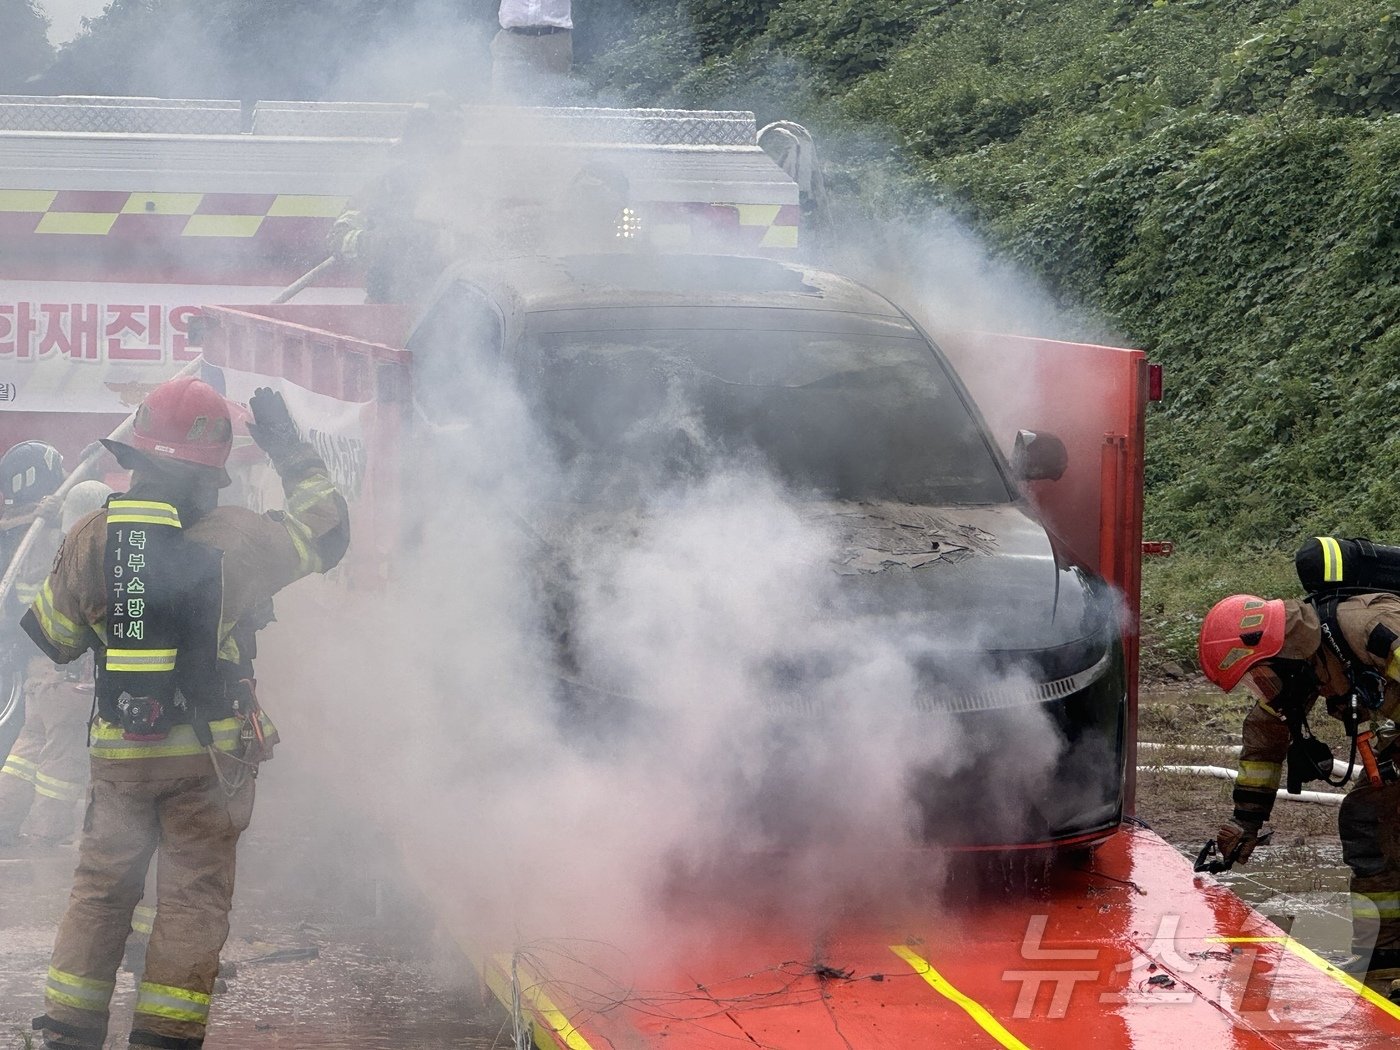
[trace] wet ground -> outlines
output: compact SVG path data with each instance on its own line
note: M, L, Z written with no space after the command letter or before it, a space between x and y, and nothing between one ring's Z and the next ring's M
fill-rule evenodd
M349 832L322 828L308 836L294 824L307 816L260 801L254 827L241 842L239 882L231 935L222 958L237 967L215 999L208 1048L323 1048L332 1050L389 1050L399 1048L485 1048L510 1044L502 1032L505 1014L485 1001L466 961L436 938L427 915L397 888L397 880L375 860L346 865L343 857L320 865L332 840L344 843ZM29 1019L41 1013L45 970L77 854L72 846L27 851L23 847L0 852L0 1050L30 1047ZM123 971L114 1000L110 1046L125 1049L134 998L134 977ZM383 856L365 844L364 857Z
M1240 743L1241 723L1253 699L1224 695L1204 680L1145 684L1140 695L1139 740L1168 744L1169 751L1141 751L1138 780L1137 815L1191 860L1233 810L1230 781L1151 771L1151 765L1167 763L1236 767L1236 754L1224 749ZM1281 798L1276 804L1269 825L1275 833L1271 845L1258 848L1248 864L1216 876L1254 907L1310 947L1322 951L1343 950L1349 943L1348 869L1342 864L1336 807ZM1314 732L1344 760L1348 748L1339 723L1323 715L1312 719ZM1306 785L1309 790L1342 793L1315 781Z

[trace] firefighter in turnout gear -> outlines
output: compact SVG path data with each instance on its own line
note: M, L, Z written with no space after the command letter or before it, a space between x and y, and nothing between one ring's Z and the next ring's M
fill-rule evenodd
M4 508L0 520L0 572L7 568L36 518L43 517L46 521L57 523L61 507L52 497L64 481L63 458L55 448L40 441L25 441L14 446L0 458L0 482L4 495ZM28 578L17 581L15 596L25 605L32 601L37 591L37 583L53 554L54 546L32 552L26 560L26 568L31 565L38 569Z
M59 506L52 496L64 480L63 459L55 447L31 439L14 445L0 459L0 489L3 493L3 510L0 514L0 574L8 570L28 532L39 518L57 524ZM34 693L42 689L53 665L35 653L18 628L18 617L34 597L57 547L52 529L39 533L39 542L31 546L3 609L4 628L0 628L0 687L6 700L23 691L26 705L32 707ZM43 734L13 726L22 718L21 709L12 713L11 731L0 740L0 750L9 752L0 768L0 846L13 845L33 798ZM54 795L69 793L66 785L50 784L45 787ZM27 739L14 736L15 729Z
M257 764L269 757L276 731L258 708L253 685L250 620L261 627L272 595L298 578L336 565L349 545L348 509L317 452L301 440L280 394L260 388L250 400L253 436L282 479L286 510L260 515L244 508L216 506L232 439L229 406L210 386L185 376L154 389L136 413L130 444L106 443L122 465L132 471L131 488L73 527L22 626L48 658L65 665L94 650L97 709L90 728L91 781L70 902L57 934L46 986L46 1014L34 1022L47 1047L101 1048L116 973L152 856L159 854L155 915L135 1006L130 1046L190 1050L202 1044L232 897L236 842L251 818Z
M444 96L436 96L410 111L401 139L395 144L391 169L351 199L346 210L336 219L326 244L333 256L364 271L367 300L376 303L413 303L428 292L460 247L439 209L448 201L455 201L454 211L460 208L455 187L461 178L458 168L463 129L461 115L455 103Z
M1 770L0 775L0 845L12 844L27 818L28 840L41 846L71 841L75 831L77 802L84 796L87 784L86 728L93 702L93 668L90 656L59 669L42 655L34 655L28 662L25 684L26 713L24 726ZM99 481L87 481L74 485L62 502L62 527L65 531L102 505L111 490ZM46 569L52 560L52 548L41 563ZM31 600L38 586L28 587Z
M1290 787L1331 776L1332 755L1326 746L1312 737L1306 721L1318 699L1324 700L1327 712L1347 724L1357 782L1339 808L1339 831L1345 863L1351 868L1353 955L1342 966L1385 991L1400 974L1400 781L1394 761L1400 757L1395 722L1400 706L1400 596L1370 592L1337 600L1333 619L1325 621L1311 602L1236 595L1217 603L1204 619L1199 641L1200 666L1208 678L1227 692L1243 681L1257 699L1245 719L1232 819L1221 826L1215 839L1221 853L1239 863L1248 860L1273 807L1287 759Z

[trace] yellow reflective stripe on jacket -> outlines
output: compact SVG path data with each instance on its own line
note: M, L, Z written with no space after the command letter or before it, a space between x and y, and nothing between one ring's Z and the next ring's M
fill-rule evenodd
M177 508L169 503L147 501L113 500L108 504L106 520L107 524L152 524L181 528L181 522Z
M297 517L318 502L334 496L337 490L333 482L324 475L317 474L310 477L296 485L286 504L286 508L289 515Z
M59 611L55 606L51 580L45 580L32 604L32 609L45 635L60 648L71 649L80 649L85 647L86 636L79 625Z
M25 606L31 606L36 599L41 588L41 584L36 582L27 583L17 582L14 586L14 591L20 603Z
M90 730L90 753L94 758L117 759L142 759L203 754L205 749L198 742L192 726L185 724L174 726L164 739L149 741L124 739L122 727L97 719ZM236 718L228 718L209 722L215 748L221 751L232 752L238 750L240 742L240 721Z
M220 624L221 639L217 655L217 659L236 664L241 663L240 650L231 632L236 624Z
M300 518L319 503L333 503L339 492L332 480L322 471L318 470L297 483L286 496L286 512L282 522L296 551L298 559L298 570L302 575L324 571L325 567L317 547L317 535Z
M131 924L132 931L149 936L153 929L153 925L156 915L156 907L140 904L134 909Z
M181 1021L207 1023L211 1000L210 994L142 981L139 986L138 998L135 1007L135 1012Z
M1282 767L1281 763L1264 761L1254 761L1240 760L1236 783L1241 787L1276 790L1281 780Z
M36 793L42 796L60 801L73 802L82 797L84 785L82 783L63 780L49 776L41 772L36 772L34 781Z
M161 672L174 670L178 651L174 649L124 649L108 648L106 652L105 667L107 671L144 672Z
M11 753L7 758L0 772L6 774L17 777L30 783L34 782L37 772L37 764Z
M283 523L297 553L298 563L298 571L303 574L320 571L320 559L315 549L315 538L310 529L291 515L284 518Z
M49 966L45 992L47 1000L81 1010L106 1013L115 987L115 981L105 982L61 971Z
M1324 582L1342 582L1343 576L1342 554L1340 545L1334 537L1316 537L1320 545L1323 557Z

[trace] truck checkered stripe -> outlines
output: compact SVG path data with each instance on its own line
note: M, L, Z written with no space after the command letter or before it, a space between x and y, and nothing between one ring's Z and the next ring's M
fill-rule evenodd
M743 204L735 206L738 212L740 229L753 229L761 231L758 248L796 248L798 241L798 225L800 217L800 207L790 205L750 205Z
M345 208L347 197L289 194L216 194L149 192L0 189L0 215L9 234L112 236L138 238L175 235L194 238L251 238L287 221L330 223ZM24 220L32 216L32 226Z
M798 247L801 213L799 205L713 203L709 204L658 202L644 206L642 221L643 233L656 247L664 249L684 249L717 241L750 249L792 249Z

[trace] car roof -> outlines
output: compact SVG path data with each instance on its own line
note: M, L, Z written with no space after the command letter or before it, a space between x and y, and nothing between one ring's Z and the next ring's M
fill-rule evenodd
M640 252L568 256L560 258L524 257L494 261L488 270L461 267L455 277L509 298L514 311L524 314L593 309L667 307L744 307L842 312L909 324L906 317L883 296L846 277L795 263L755 257Z

